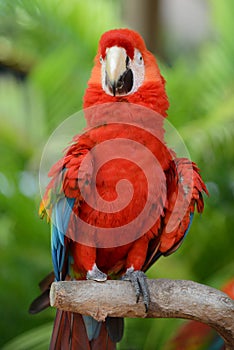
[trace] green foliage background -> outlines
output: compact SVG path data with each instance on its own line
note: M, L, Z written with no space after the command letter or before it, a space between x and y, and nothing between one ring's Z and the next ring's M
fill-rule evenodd
M13 68L28 72L26 79L19 80L7 73L0 75L0 265L0 312L0 347L6 349L26 349L43 350L48 348L54 310L47 310L33 317L27 313L28 305L38 293L37 282L51 270L49 227L38 219L37 209L40 201L38 181L38 169L43 148L49 135L60 122L82 108L82 98L90 72L100 35L108 29L123 26L120 14L120 3L116 1L36 0L1 0L0 5L0 58ZM202 217L196 216L188 238L177 253L166 259L162 258L147 274L151 277L190 279L217 287L234 274L233 247L233 235L234 217L233 212L234 190L234 57L233 25L234 1L209 0L213 34L193 52L172 57L172 68L159 62L167 83L167 89L171 105L168 119L175 126L187 145L192 159L198 163L210 192L210 197L206 199L206 208ZM180 320L127 320L124 341L119 345L119 349L145 350L162 349L169 336L175 332Z

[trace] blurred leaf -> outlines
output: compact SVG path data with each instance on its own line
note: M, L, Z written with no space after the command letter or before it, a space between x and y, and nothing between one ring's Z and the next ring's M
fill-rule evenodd
M51 324L44 325L37 328L24 333L8 343L2 347L2 350L45 350L49 348L49 342L50 336L52 329L52 324L50 323Z

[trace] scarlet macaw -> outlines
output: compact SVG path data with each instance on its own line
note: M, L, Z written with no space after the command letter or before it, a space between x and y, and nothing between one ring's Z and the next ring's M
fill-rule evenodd
M84 97L84 107L86 111L87 130L84 134L75 136L72 144L67 150L64 157L53 166L49 174L51 179L42 201L40 211L42 217L46 214L51 222L52 238L52 258L55 271L40 284L43 294L31 305L31 312L37 312L48 305L48 292L50 283L54 280L58 281L72 278L104 281L108 278L121 278L130 280L136 292L137 301L141 293L147 311L149 300L149 293L144 272L162 255L169 255L179 247L190 226L195 208L201 213L203 209L202 191L207 192L196 165L186 158L177 158L174 152L168 149L163 140L164 135L163 124L159 121L150 117L151 112L166 117L169 104L165 89L165 80L161 75L154 56L147 50L144 42L140 35L134 31L126 29L118 29L105 32L100 40L93 70ZM149 159L139 152L136 143L145 146L157 160L160 169L157 174L153 174L156 190L149 189L144 180L144 175L137 165L120 158L114 162L109 161L99 171L95 180L95 185L100 195L107 202L116 201L116 185L120 179L126 179L131 182L138 198L127 206L126 211L120 210L115 214L92 208L84 199L84 194L90 197L94 196L93 179L96 164L102 160L102 154L95 153L82 169L82 161L88 158L94 148L110 139L117 141L124 139L136 141L131 151L141 163L143 167L150 169ZM123 334L123 321L119 318L107 318L105 322L99 323L90 317L57 310L50 349L115 349ZM148 191L153 192L147 218L133 228L137 238L118 245L113 241L104 246L80 242L78 237L80 233L76 217L93 226L101 228L124 227L137 216L144 206ZM145 109L140 111L140 115L128 112L133 123L117 123L104 119L110 117L117 108L122 112L131 104ZM157 218L141 236L138 235L139 226L144 226L155 212ZM155 131L158 137L134 124L135 119L144 119L143 124L147 128L149 122L151 130ZM183 201L187 204L182 216L179 209L175 210L176 205L184 206ZM171 230L167 233L167 225L173 217ZM88 109L93 106L100 106L100 109ZM126 237L133 232L126 229Z

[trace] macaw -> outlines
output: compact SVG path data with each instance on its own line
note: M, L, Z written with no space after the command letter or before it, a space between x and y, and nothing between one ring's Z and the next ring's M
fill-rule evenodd
M87 122L87 128L83 134L76 135L62 158L51 169L49 173L51 180L47 188L40 207L40 213L42 217L46 216L51 223L52 257L54 272L45 278L40 284L42 295L33 302L30 309L33 314L49 306L48 297L49 286L54 280L89 279L100 282L109 279L121 279L130 281L136 293L137 301L142 297L147 312L150 300L145 271L162 255L166 256L172 253L180 246L190 227L195 209L201 214L204 206L202 194L207 191L196 164L185 158L177 158L175 153L167 147L164 138L163 122L157 116L166 117L169 104L165 89L165 81L161 74L155 58L147 49L142 38L137 32L127 29L115 29L104 33L100 40L94 66L84 97L83 105ZM51 342L50 349L116 349L116 343L120 341L123 335L123 319L106 317L105 322L97 322L92 317L57 310ZM85 199L97 201L96 192L108 203L115 202L118 195L116 185L123 178L132 183L133 191L132 201L123 209L113 212L91 207ZM105 235L101 245L95 235L79 227L79 219L93 227L97 227L101 230L117 227L126 227L125 231L121 231L116 244L115 240ZM122 139L131 141L128 150L135 159L140 162L140 166L123 157L105 163L96 174L95 165L102 163L103 156L118 150L124 153L124 147L117 145ZM152 196L146 217L128 229L129 222L135 219L143 209L148 193ZM118 142L104 152L92 152L95 147L100 146L110 139ZM145 177L140 168L148 168L148 175L154 184L153 188L146 184ZM120 122L112 121L111 116L118 110ZM157 167L151 169L151 157L157 158ZM149 158L142 153L139 145L149 150ZM130 187L123 186L121 194L126 197ZM121 119L126 110L129 123ZM143 128L133 123L143 121ZM148 228L151 217L155 218ZM129 106L136 109L134 114Z
M204 349L209 350L225 350L225 346L224 341L214 330L207 325L196 321L189 321L184 324L179 330L175 337L173 337L165 347L165 350L200 350ZM223 286L222 291L227 294L230 298L234 299L234 279L231 279Z

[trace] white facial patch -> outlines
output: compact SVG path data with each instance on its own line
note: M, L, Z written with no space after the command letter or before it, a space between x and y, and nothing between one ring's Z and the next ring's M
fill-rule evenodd
M113 95L113 94L108 85L107 80L107 74L109 81L118 83L117 82L120 78L127 70L131 70L133 75L133 82L131 90L129 92L120 94L116 93L116 95L122 95L120 96L129 95L136 92L143 83L145 75L145 70L144 61L142 56L139 50L135 49L134 54L133 60L129 57L128 57L125 49L117 46L110 47L112 48L107 48L105 60L100 57L101 69L102 87L106 94Z
M133 87L130 93L136 92L143 83L144 82L145 74L145 67L143 58L139 50L135 49L134 52L134 56L133 60L130 60L129 63L129 68L132 70L134 79L133 82Z

